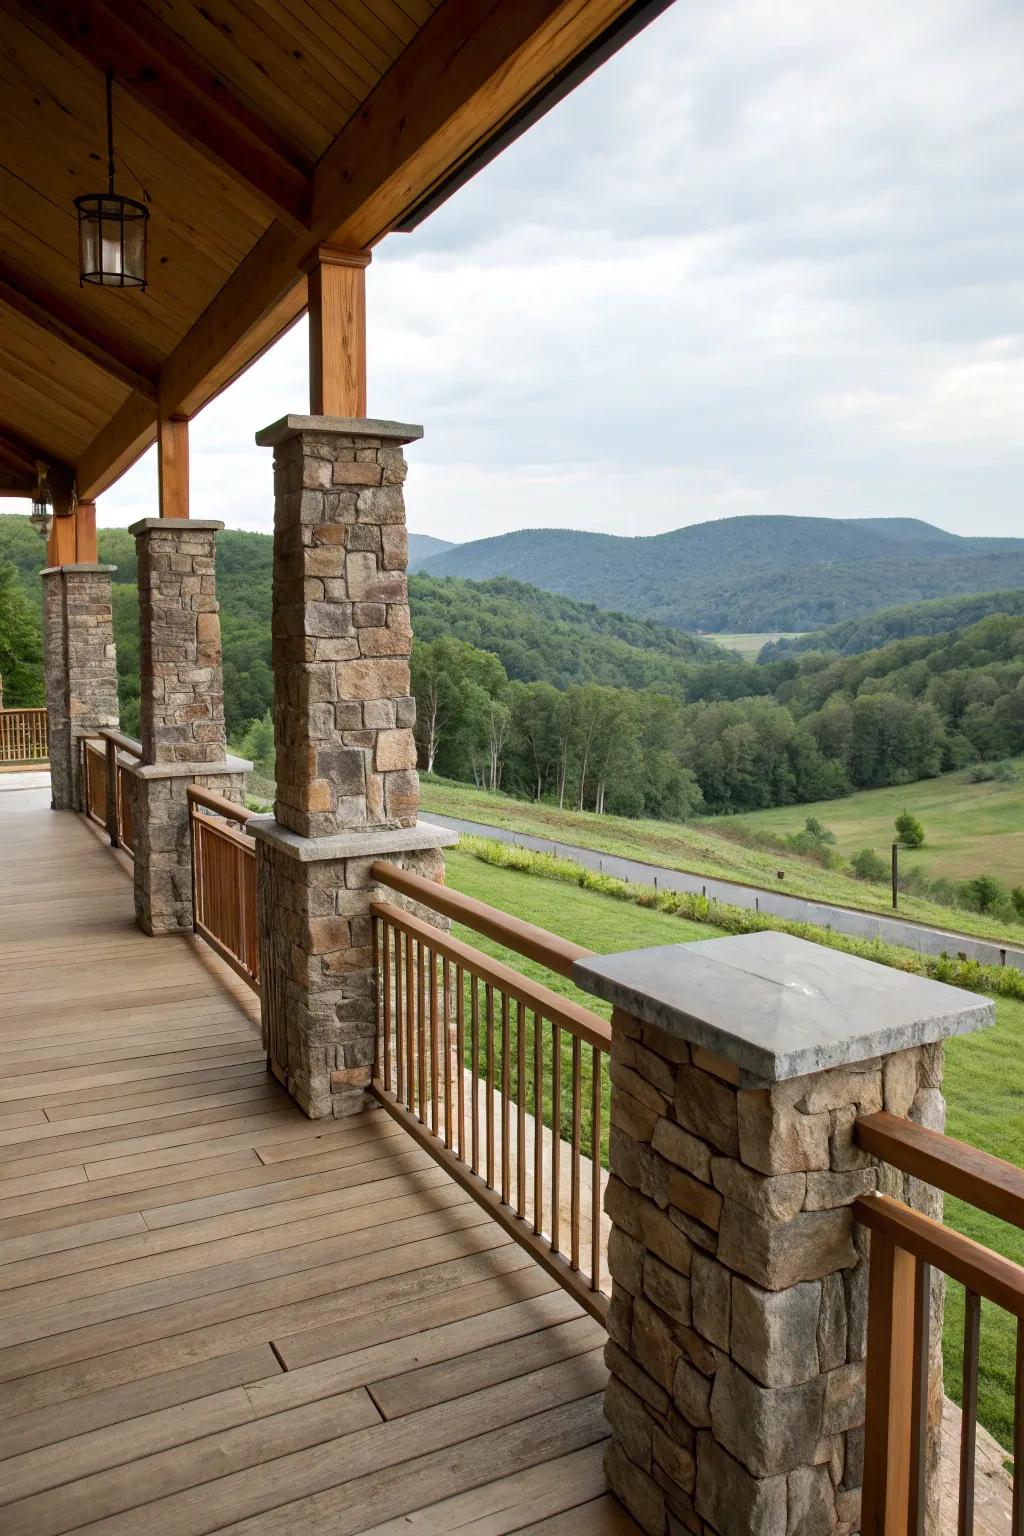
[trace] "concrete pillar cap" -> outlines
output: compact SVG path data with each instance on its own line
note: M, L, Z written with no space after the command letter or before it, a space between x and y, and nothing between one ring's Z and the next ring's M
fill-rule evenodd
M346 418L289 414L256 433L255 441L258 446L275 446L292 437L307 434L325 436L360 437L385 440L403 445L421 439L424 434L423 426L382 419Z

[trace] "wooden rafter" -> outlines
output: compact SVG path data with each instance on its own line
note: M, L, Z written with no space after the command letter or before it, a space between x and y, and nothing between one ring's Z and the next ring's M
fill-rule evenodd
M193 53L175 34L138 3L114 9L101 0L24 0L25 9L66 41L99 70L114 69L117 86L127 91L187 143L211 160L260 199L269 212L298 232L309 223L311 169L303 155L236 97L216 71Z
M300 236L278 219L273 222L161 367L159 414L193 416L301 314L306 304L306 281L301 269L312 248L327 243L353 250L370 248L447 176L539 94L581 52L592 45L634 7L631 0L444 0L322 157L313 176L312 229ZM156 437L157 411L140 397L132 397L117 420L108 424L82 456L77 470L82 494L100 494Z
M103 338L79 316L74 314L61 297L0 262L0 303L54 336L109 375L153 401L158 397L155 377L124 356L108 338Z

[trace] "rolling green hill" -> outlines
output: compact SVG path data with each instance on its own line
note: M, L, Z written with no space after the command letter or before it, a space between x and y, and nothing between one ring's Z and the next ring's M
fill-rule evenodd
M766 643L760 657L762 662L813 651L837 652L843 655L855 655L907 637L932 635L970 625L993 613L1024 614L1024 588L978 593L963 597L934 599L875 611L804 635L781 636Z
M566 530L532 529L460 545L430 559L423 568L431 575L453 575L480 581L503 575L592 603L680 628L736 632L816 629L890 604L1024 585L1024 539L966 539L912 519L840 519L757 516L706 522L656 536L631 538Z
M452 542L427 535L409 532L408 538L409 571L418 570L428 559L457 547Z

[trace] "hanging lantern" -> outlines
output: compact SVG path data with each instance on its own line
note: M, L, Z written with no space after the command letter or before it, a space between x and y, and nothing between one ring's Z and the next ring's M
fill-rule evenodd
M84 195L74 199L78 214L80 282L106 286L146 288L146 254L148 210L143 202L116 193L114 189L115 168L113 142L112 95L113 72L108 70L106 78L107 140L108 160L108 191Z
M42 538L48 538L52 527L53 515L53 506L52 497L47 481L47 465L42 462L37 462L37 484L32 500L32 509L29 520L31 525L36 528Z

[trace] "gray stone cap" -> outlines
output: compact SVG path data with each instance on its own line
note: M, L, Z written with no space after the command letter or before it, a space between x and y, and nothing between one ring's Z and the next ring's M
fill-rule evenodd
M576 961L572 974L576 984L641 1020L726 1057L761 1082L775 1082L889 1054L981 1028L994 1022L994 1004L972 993L774 931L639 950Z
M425 431L422 426L380 419L347 418L301 415L288 415L256 433L255 441L258 446L276 446L290 437L306 433L314 433L324 435L384 439L404 445L421 439Z
M116 572L117 567L113 565L84 562L75 562L53 567L44 568L40 574L45 576L63 573L81 573L110 574Z
M124 760L126 769L136 778L151 780L236 775L251 772L254 765L247 760L227 754L223 759L206 762L162 762L150 764L133 760L126 756Z
M222 531L226 525L221 521L185 518L151 518L142 519L129 526L128 532L136 536L142 533L153 531L174 532L186 533L190 531Z
M272 816L249 818L247 832L302 863L308 863L362 857L374 857L451 846L458 841L458 833L419 819L414 827L398 828L359 828L329 836L308 838L280 826Z

